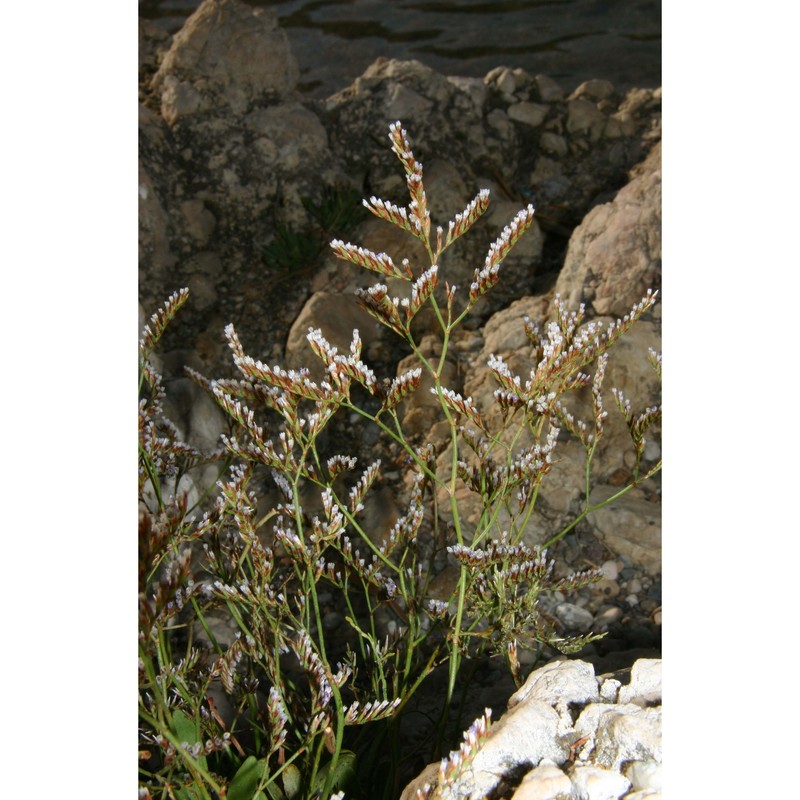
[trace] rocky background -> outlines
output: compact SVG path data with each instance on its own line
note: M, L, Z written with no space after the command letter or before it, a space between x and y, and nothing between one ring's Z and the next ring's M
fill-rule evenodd
M585 302L589 317L622 316L650 288L661 289L661 89L633 89L620 94L609 81L588 80L568 95L549 77L498 67L481 79L442 75L416 61L378 60L346 90L319 102L297 92L298 67L272 12L233 0L206 0L174 37L140 19L139 215L140 325L178 287L189 286L190 300L168 331L159 350L173 420L191 444L212 448L226 425L214 403L182 373L185 364L212 378L233 375L222 328L233 321L247 353L271 363L312 366L314 358L304 339L309 325L318 326L333 344L348 346L353 328L361 330L367 361L379 376L395 375L406 353L353 301L353 289L371 284L364 272L331 256L325 242L338 237L399 258L418 256L394 228L360 213L359 198L374 195L405 206L405 182L387 139L388 124L401 119L425 168L425 184L435 222L445 224L483 188L491 189L492 204L482 223L447 253L443 267L450 282L467 287L489 244L522 206L532 201L537 210L533 226L502 266L500 283L486 296L452 345L451 386L487 410L494 385L485 363L492 352L524 374L527 355L522 316L545 321L557 292L573 307ZM601 566L606 580L574 596L553 598L552 614L566 632L607 631L609 635L580 655L600 673L632 665L637 655L660 655L661 571L660 482L656 477L632 491L618 503L596 513L553 548L558 570ZM593 500L609 496L628 480L634 462L626 431L609 395L612 385L621 389L639 411L659 400L657 380L646 359L649 346L660 351L661 303L612 353L605 381L610 431L595 464ZM583 449L565 442L560 461L546 482L527 541L538 545L579 512ZM422 392L405 409L408 430L435 439L435 420ZM353 454L375 456L375 440L351 441ZM645 468L661 457L657 436L649 438ZM384 492L375 513L391 515L393 498ZM497 720L510 693L494 704Z

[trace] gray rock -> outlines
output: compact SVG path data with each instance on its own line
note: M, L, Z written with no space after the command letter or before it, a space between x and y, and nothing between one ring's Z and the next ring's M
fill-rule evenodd
M562 87L554 80L544 75L539 74L535 78L536 85L541 99L546 102L559 102L564 99L565 93Z
M533 127L537 127L543 123L550 110L549 106L545 105L528 102L522 102L509 106L507 111L508 117L513 120L520 122Z
M573 633L577 632L584 633L588 632L591 628L594 621L593 615L584 609L572 603L562 603L555 607L555 614L569 633Z
M509 96L513 95L517 87L516 79L512 70L506 67L498 67L488 72L484 79L484 83L492 84L502 93Z
M619 680L612 678L606 678L600 684L599 691L600 697L603 701L610 702L617 702L621 683Z
M487 89L484 83L481 79L458 76L447 76L447 80L451 83L463 94L469 97L472 103L474 110L479 113L483 112L488 94Z
M631 561L652 574L661 573L661 511L660 504L647 501L640 489L633 489L619 502L612 503L597 510L592 513L592 520L596 533L613 552L627 556ZM590 503L595 504L612 495L616 491L614 486L597 486L590 496Z
M606 578L615 581L619 575L619 567L616 560L607 560L602 564L600 568Z
M208 209L202 199L198 198L182 201L180 209L185 219L186 231L197 246L205 246L213 233L216 223L215 217Z
M543 151L560 157L566 156L568 152L568 141L562 136L552 132L543 132L540 138L540 145Z

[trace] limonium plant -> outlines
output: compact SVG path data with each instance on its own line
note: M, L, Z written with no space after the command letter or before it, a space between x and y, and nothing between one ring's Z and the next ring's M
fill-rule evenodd
M600 578L594 569L557 578L546 550L595 509L614 501L660 469L660 462L642 471L645 435L662 413L655 405L638 414L619 391L613 395L629 429L638 465L628 485L595 507L589 504L591 463L604 430L603 382L610 348L656 303L651 291L622 319L606 325L584 321L583 309L570 311L556 298L554 320L541 327L524 321L531 349L530 374L516 376L500 356L490 359L500 422L494 427L471 397L463 397L443 382L445 360L456 329L501 278L503 261L533 223L534 207L523 208L494 241L467 288L450 284L443 256L487 211L490 193L483 189L445 228L432 226L421 166L399 121L389 127L390 146L403 167L410 199L405 208L372 196L363 202L369 212L422 243L429 263L422 268L338 239L330 243L336 256L378 275L378 282L356 293L363 308L402 341L417 364L395 376L377 376L365 361L359 330L344 351L330 343L321 329L311 328L306 337L325 374L315 381L310 370L270 366L247 354L233 324L224 330L239 378L213 380L191 373L215 398L231 424L218 452L204 454L185 444L163 414L164 389L151 355L165 328L188 298L187 289L174 294L150 321L140 342L139 471L140 520L139 627L140 798L314 799L399 796L401 725L404 709L438 667L447 671L438 735L428 755L441 758L448 711L457 692L464 659L483 653L503 657L518 684L524 679L518 650L546 646L574 654L595 636L561 636L538 610L542 592L575 590ZM332 452L326 432L337 417L356 414L404 455L405 483L393 487L405 508L386 531L365 525L366 495L383 479L381 458L363 465L350 453ZM524 537L542 485L558 455L559 441L569 434L580 442L586 453L585 509L564 529L553 532L544 548L527 545ZM416 442L404 432L402 408L421 385L426 375L447 432L449 458L442 462L434 442ZM491 732L489 710L468 730L461 748L443 759L437 784L418 791L418 799L441 797ZM207 460L221 465L215 497L193 509L180 489L182 474ZM435 541L458 574L448 597L433 597ZM436 358L421 349L413 322L424 308L435 317L440 343ZM468 522L458 499L465 486L482 504L477 522ZM330 607L340 609L344 622L333 632L324 617ZM588 397L586 420L578 418L574 399ZM263 508L267 483L280 499ZM393 296L386 281L407 286L402 297ZM222 618L230 635L226 642L213 621ZM660 376L660 354L650 358Z

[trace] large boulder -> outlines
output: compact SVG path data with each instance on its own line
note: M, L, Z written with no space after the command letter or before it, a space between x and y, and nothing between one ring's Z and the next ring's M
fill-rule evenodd
M555 288L572 308L583 302L598 315L624 315L644 294L647 289L660 287L661 264L661 147L660 141L637 170L636 175L611 201L597 206L588 213L571 237L565 262Z
M255 105L270 103L285 98L294 91L299 73L298 66L285 34L278 26L276 14L264 8L254 8L238 0L204 0L174 39L154 79L153 88L161 94L161 110L166 121L172 125L181 117L213 111L218 113L229 110L238 116Z

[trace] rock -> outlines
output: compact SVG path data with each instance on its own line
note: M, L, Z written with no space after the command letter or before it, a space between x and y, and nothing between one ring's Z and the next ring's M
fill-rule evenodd
M536 85L541 99L546 102L559 102L563 100L565 95L563 88L554 80L544 75L539 74L535 78Z
M611 580L604 578L591 586L592 593L606 600L612 599L618 595L620 591L620 587L616 581Z
M601 700L612 703L617 702L621 683L620 681L612 678L606 678L600 683L599 692Z
M589 664L579 661L555 661L531 673L521 688L509 699L508 707L512 708L529 699L534 699L551 704L580 704L597 698L597 686L594 676L594 668Z
M607 99L614 94L614 86L610 81L599 79L590 79L580 84L572 93L569 99L574 99L585 98L590 100L599 101Z
M549 759L541 760L539 765L527 773L520 785L512 796L511 800L569 800L574 797L572 786L572 782L556 764Z
M140 81L147 72L156 70L168 49L172 38L166 31L154 22L140 17L138 21L139 31L139 45L138 60Z
M245 118L244 125L255 138L254 146L259 149L263 158L280 167L281 171L290 174L294 174L307 168L309 163L319 162L320 154L327 154L327 135L321 123L315 114L298 103L286 103L280 106L256 109Z
M613 552L627 556L633 562L649 573L656 574L661 573L661 513L660 504L649 502L639 489L633 489L623 498L624 502L615 502L593 512L591 516L596 533ZM590 496L590 503L595 504L614 494L614 487L606 486L597 486Z
M608 629L608 626L618 621L623 614L622 610L617 606L612 606L600 612L596 615L593 629L598 632L602 632Z
M318 381L328 376L323 363L311 348L306 337L310 328L319 328L329 343L338 348L339 352L348 353L353 337L353 331L358 330L362 341L369 341L383 335L383 326L360 307L353 295L340 295L327 292L317 292L310 297L290 329L286 344L286 366L295 369L306 367L310 370L312 379Z
M631 670L631 683L620 689L619 703L656 704L661 704L662 682L662 663L660 659L638 659Z
M643 296L648 288L659 289L661 270L661 147L657 144L643 165L640 174L619 192L613 201L596 207L586 217L571 237L565 262L555 287L570 308L575 308L583 301L595 314L622 316Z
M619 567L616 560L607 560L602 564L600 568L606 578L615 582L619 575Z
M635 704L613 704L595 703L585 707L573 725L580 738L586 737L585 752L592 752L592 761L605 768L618 769L624 761L652 758L661 761L661 708L643 708Z
M581 661L557 661L534 671L509 701L507 713L491 726L487 738L474 757L472 765L445 796L458 800L473 800L492 795L502 781L511 782L524 769L524 774L511 800L617 799L629 790L649 792L660 786L661 743L661 708L644 708L632 703L616 702L616 694L626 688L616 679L605 678L600 681L600 691L591 665ZM439 767L437 763L430 765L404 789L400 800L411 800L424 784L435 785ZM632 667L638 676L655 673L655 663Z
M593 101L581 99L575 99L568 102L568 107L566 127L569 134L584 134L592 141L599 139L605 127L606 121L606 116Z
M299 70L285 34L277 25L277 15L264 8L253 8L238 0L205 0L176 35L153 81L153 89L161 94L161 109L164 119L172 126L181 118L203 112L229 110L238 115L257 104L267 104L285 97L295 90Z
M204 246L213 233L216 222L214 215L208 210L203 200L199 198L195 198L181 202L180 209L186 221L186 230L197 246Z
M529 102L521 102L510 106L507 113L509 118L515 121L520 122L533 127L537 127L543 123L550 109L547 105L538 104Z
M488 72L484 79L485 83L492 84L502 93L512 97L516 89L516 81L512 70L506 67L498 67Z
M630 788L630 781L624 776L617 772L593 766L576 766L571 769L570 774L574 797L578 800L617 800Z
M623 767L623 773L629 780L631 784L631 789L635 791L652 790L656 790L660 791L662 787L662 766L660 762L653 760L647 760L643 761L634 761L630 762Z
M540 145L543 151L559 157L566 156L569 149L567 140L562 136L558 134L550 132L545 132L541 134Z
M576 632L585 633L590 630L594 621L593 615L584 609L572 603L562 603L555 607L555 613L559 620L564 626L567 632L572 633Z

